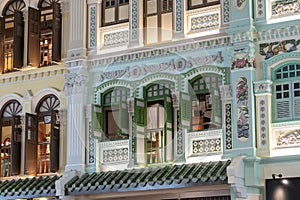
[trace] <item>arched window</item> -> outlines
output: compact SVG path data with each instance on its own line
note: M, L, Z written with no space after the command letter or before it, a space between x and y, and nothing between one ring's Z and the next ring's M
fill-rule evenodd
M110 25L117 24L125 22L128 22L129 18L129 0L103 0L102 3L102 26L106 26Z
M18 175L20 172L21 148L21 126L20 117L22 113L22 107L19 102L15 100L11 100L4 105L1 111L0 130L0 145L1 143L0 150L0 177L5 177L9 176Z
M10 0L5 6L2 14L3 18L0 18L0 59L1 73L11 72L16 70L19 68L23 67L24 40L24 20L23 13L25 9L25 4L23 0Z
M293 120L300 119L300 64L292 63L290 64L285 64L274 69L272 75L273 85L274 83L273 92L274 96L273 100L275 108L274 112L275 120Z
M145 44L149 44L158 43L171 40L172 40L173 33L172 35L173 25L173 0L144 0L144 13L145 19L144 17L145 35Z
M29 22L28 28L29 32L28 37L28 43L30 51L28 53L28 65L35 66L35 67L52 65L56 63L61 61L61 50L62 18L60 5L58 0L40 0L38 6L39 10L29 7Z
M146 148L145 152L146 158L138 158L137 162L143 162L144 159L146 159L146 164L160 163L172 160L172 147L167 144L172 144L173 132L173 118L172 95L172 91L174 91L174 85L169 83L153 83L145 88L144 100L138 99L135 100L135 121L139 127L144 127L144 137L143 141L139 136L137 146L139 151L139 147L143 147L144 143L146 143ZM139 132L138 128L136 132Z
M53 95L48 95L41 99L36 108L36 114L32 114L26 113L26 157L25 174L40 174L58 171L59 167L59 149L60 127L59 116L58 109L60 105L59 99Z

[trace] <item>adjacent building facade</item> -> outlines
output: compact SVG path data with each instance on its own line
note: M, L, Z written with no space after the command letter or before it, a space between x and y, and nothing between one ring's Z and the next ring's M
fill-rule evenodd
M300 4L299 0L258 0L254 1L246 0L89 0L85 1L71 0L8 0L1 3L0 34L0 129L1 141L0 192L3 199L57 198L66 199L219 199L269 199L275 195L287 195L283 193L270 192L269 184L282 173L283 178L298 178L300 120L300 91L299 14Z

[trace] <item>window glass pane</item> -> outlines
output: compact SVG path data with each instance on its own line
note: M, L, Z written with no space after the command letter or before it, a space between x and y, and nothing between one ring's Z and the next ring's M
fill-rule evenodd
M295 72L290 72L290 77L295 77Z
M277 93L276 95L276 99L281 99L282 98L282 94L281 93Z
M289 85L288 84L284 84L283 86L283 90L289 90Z
M289 92L284 92L284 98L289 98Z
M294 70L295 68L295 66L293 65L289 65L289 70Z
M157 0L147 0L147 12L148 16L149 14L153 14L157 13Z
M276 79L281 79L281 74L277 74L276 77Z
M294 89L299 89L300 87L300 83L298 82L296 83L294 83Z
M288 67L286 65L284 68L283 66L283 71L288 71Z
M276 91L281 91L282 90L282 86L280 85L276 85Z
M300 95L300 91L295 91L294 94L295 97L299 97Z
M283 73L283 78L288 78L288 73Z
M114 22L115 20L115 8L107 8L109 9L105 9L105 23Z

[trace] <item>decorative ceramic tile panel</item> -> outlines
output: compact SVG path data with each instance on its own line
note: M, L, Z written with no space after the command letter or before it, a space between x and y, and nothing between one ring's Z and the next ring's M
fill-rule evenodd
M206 29L214 28L219 26L219 13L209 14L211 15L200 16L191 18L191 31Z
M132 9L131 26L131 40L137 40L138 38L138 17L139 13L138 8L138 0L132 0Z
M94 151L95 149L93 136L92 127L92 123L93 122L89 121L89 148L88 159L90 164L94 163L95 162Z
M183 30L183 5L184 1L183 3L184 0L176 0L176 11L175 9L176 17L176 31L178 32L182 32Z
M180 117L177 117L177 154L180 155L184 153L184 149L183 151L184 146L183 143L184 145L183 134L183 130L179 125L181 124L180 119ZM180 116L180 112L178 109L177 114L177 116Z
M128 148L114 148L116 149L104 150L103 151L103 163L107 163L118 162L128 161Z
M117 32L105 34L104 37L104 47L106 47L116 45L120 45L128 43L128 30L123 31Z
M193 154L206 153L222 152L221 151L221 138L215 138L217 139L212 139L194 140L193 143Z
M256 3L257 7L256 5L256 18L260 18L264 16L264 0L257 0Z
M96 47L96 37L97 33L96 35L97 30L96 25L96 5L93 5L89 7L89 23L90 21L89 28L90 35L89 42L89 46L90 48L95 47Z
M267 133L268 135L267 128L267 118L266 120L267 115L266 104L265 99L261 99L259 102L259 106L260 120L260 141L262 146L265 146L267 143Z
M225 147L227 150L232 149L232 117L231 119L232 113L232 105L230 104L225 104L225 129L226 133L225 140Z
M228 23L230 20L230 0L223 0L223 23Z

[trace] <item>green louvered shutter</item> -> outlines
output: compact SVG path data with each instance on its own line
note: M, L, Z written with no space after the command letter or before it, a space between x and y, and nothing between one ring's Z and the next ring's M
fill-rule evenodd
M37 171L37 146L38 134L37 136L38 130L38 120L37 115L26 113L25 118L25 166L25 170L24 170L26 175L36 175Z
M222 121L221 118L221 103L219 90L215 89L214 90L212 96L212 113L213 117L212 121L214 125L220 126Z
M92 116L93 114L92 118L93 122L93 131L97 133L95 133L93 134L103 137L104 118L103 109L103 107L99 105L95 105L94 103L93 107Z
M275 119L280 120L287 120L292 119L291 93L290 92L291 86L290 82L286 82L284 83L276 84L275 87L275 98L274 96L275 102Z
M126 101L120 101L119 108L119 122L118 122L120 127L119 128L120 130L119 131L120 135L128 135L129 133L129 119L127 103Z
M162 145L165 147L166 156L165 154L164 159L165 157L167 162L172 160L173 155L172 148L173 145L169 145L173 143L173 113L172 102L172 98L169 96L165 96L164 99L165 120L164 130L165 134L165 144Z
M135 121L137 125L144 127L146 127L147 121L146 123L147 119L147 108L145 100L139 99L135 99L135 107L134 111Z
M189 94L185 93L181 93L180 97L180 106L181 124L182 128L184 128L190 130L191 124L191 115L192 117L191 108L191 96Z
M294 117L295 119L299 119L300 117L300 81L296 81L291 84L293 84L294 102L294 110L293 108L294 112Z
M147 127L147 105L145 100L139 99L135 99L134 115L136 132L135 133L135 162L139 164L145 164L146 162L145 151L146 153L145 140L145 135Z

